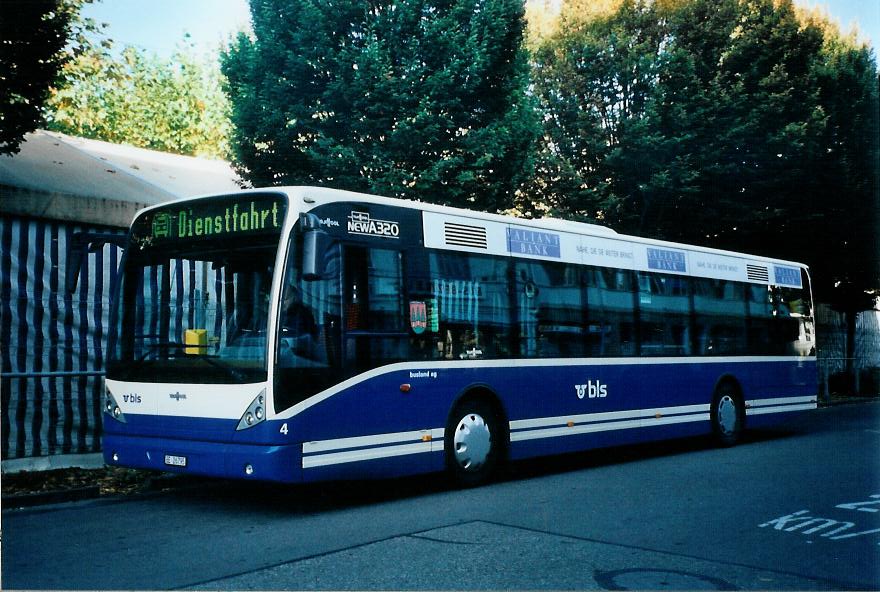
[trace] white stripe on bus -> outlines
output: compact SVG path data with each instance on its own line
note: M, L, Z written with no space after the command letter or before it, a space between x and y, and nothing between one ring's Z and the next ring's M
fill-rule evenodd
M654 417L658 414L663 416L670 415L677 415L709 411L709 404L661 408L643 409L565 416L560 416L510 421L510 430L516 430L543 427L565 425L569 422L577 424L590 423L623 419L634 419L646 417Z
M431 452L435 449L432 446L433 442L418 442L420 443L362 449L350 451L315 455L303 457L302 464L303 469L332 465L414 454Z
M782 406L766 407L746 410L746 415L759 415L775 413L781 413L805 410L812 410L817 408L817 403L812 403L810 404L788 405Z
M303 455L352 448L362 448L385 445L393 443L412 441L431 441L435 438L442 439L444 430L441 428L431 429L372 435L360 436L317 441L303 442ZM425 436L430 439L425 440Z
M521 431L511 433L510 438L511 442L555 437L559 437L609 431L640 428L701 421L708 421L710 417L709 413L692 414L657 418L646 421L640 419L611 422L584 424L571 427L557 427L544 429Z
M706 421L710 420L709 405L700 404L670 407L526 419L509 422L511 442L560 437L593 433ZM434 428L429 430L421 430L351 437L327 440L304 442L302 446L303 456L302 465L303 469L429 452L439 452L443 450L444 428ZM816 409L815 397L792 397L752 400L748 402L752 407L746 409L746 415L756 415ZM387 445L408 442L392 446Z
M750 400L746 401L747 407L761 407L784 404L816 403L817 399L815 396L808 396L806 397L789 397L765 399Z

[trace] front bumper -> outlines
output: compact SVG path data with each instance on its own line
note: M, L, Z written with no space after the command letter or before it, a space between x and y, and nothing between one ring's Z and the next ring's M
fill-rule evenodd
M301 460L301 445L276 446L211 442L137 436L121 436L105 433L103 440L103 455L106 465L233 479L249 479L290 483L302 481ZM185 467L167 464L166 459L178 462L185 458Z

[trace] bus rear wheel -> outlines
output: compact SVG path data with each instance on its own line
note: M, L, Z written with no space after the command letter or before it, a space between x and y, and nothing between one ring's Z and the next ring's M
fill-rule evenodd
M729 382L724 382L717 387L713 400L711 410L711 418L714 436L718 444L725 447L733 446L741 440L745 421L745 410L743 400L736 386Z
M503 460L504 440L504 433L500 415L494 407L483 399L470 399L457 404L450 416L444 439L447 468L454 482L460 486L471 487L486 483L495 476Z

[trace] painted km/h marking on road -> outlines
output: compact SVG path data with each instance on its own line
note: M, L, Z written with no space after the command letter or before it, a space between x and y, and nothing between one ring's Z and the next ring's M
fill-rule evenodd
M851 509L855 509L859 511L876 513L874 512L880 512L880 508L876 507L869 508L864 506L880 506L880 494L870 495L871 498L876 498L875 501L856 502L837 505L836 508Z
M876 533L880 533L880 528L849 532L857 527L854 522L820 517L810 516L808 510L801 510L791 514L774 519L759 525L761 529L772 525L774 530L788 532L798 531L804 535L810 535L822 532L819 536L834 541L859 537ZM836 508L873 513L880 512L878 508L872 506L880 506L880 494L870 495L871 501L854 502L839 504Z

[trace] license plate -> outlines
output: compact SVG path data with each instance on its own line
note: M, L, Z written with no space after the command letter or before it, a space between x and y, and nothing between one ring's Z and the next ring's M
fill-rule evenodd
M183 456L169 455L165 455L164 460L165 465L171 466L182 467L187 467L187 458Z

